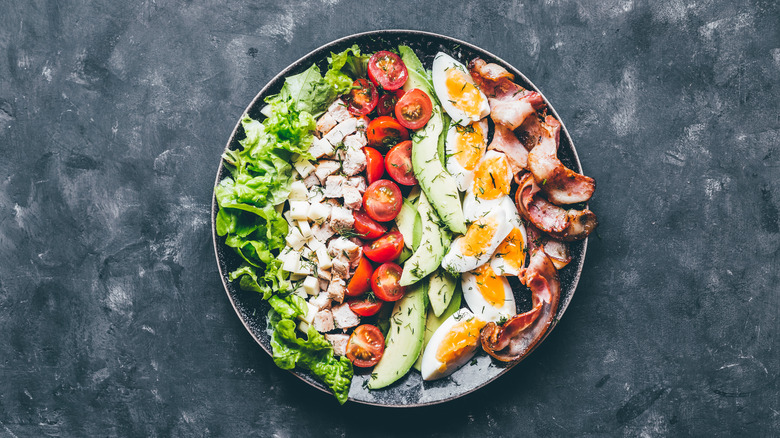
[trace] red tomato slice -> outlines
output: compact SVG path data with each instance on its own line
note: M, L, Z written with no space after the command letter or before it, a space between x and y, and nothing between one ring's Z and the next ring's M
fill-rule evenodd
M386 149L391 147L400 142L409 139L409 134L407 129L403 127L400 123L390 116L381 116L370 122L366 130L368 145L372 147L378 147Z
M373 219L380 222L386 222L394 219L400 211L402 200L401 190L396 183L383 179L374 182L368 186L363 196L363 204L365 212Z
M419 89L413 89L400 98L395 107L395 114L398 121L401 125L409 129L418 129L426 125L432 114L432 103L430 98L426 93Z
M354 273L347 286L346 295L351 297L360 296L371 289L370 282L373 271L372 265L366 257L361 257L360 261Z
M389 262L398 258L402 251L404 246L404 242L402 234L397 230L388 233L376 240L363 246L363 254L374 262L381 263Z
M400 184L408 186L418 184L413 170L411 158L412 148L412 141L408 140L400 143L393 147L388 153L385 160L385 165L388 173L391 178Z
M387 232L387 228L374 220L363 211L353 211L354 225L352 225L361 238L368 240L376 239Z
M347 105L347 109L352 115L361 116L370 113L376 107L378 100L378 93L375 86L368 80L362 78L354 81L352 88L349 94L342 96Z
M377 299L367 298L361 299L353 299L347 300L348 305L352 311L360 316L372 316L378 313L384 303L385 302Z
M377 297L385 301L396 301L402 298L405 292L405 288L399 284L402 273L402 269L399 265L389 262L383 264L373 273L371 281L372 290Z
M385 94L380 97L376 108L378 116L393 116L395 112L395 106L399 98L393 93Z
M368 66L368 77L378 86L386 90L396 90L402 87L408 78L408 72L405 65L399 56L391 52L385 51L378 51L369 59Z
M346 349L346 356L356 367L370 367L376 365L382 357L385 347L385 340L380 330L375 326L368 324L364 324L357 327L353 332L349 339Z
M384 160L380 152L373 148L367 146L363 148L367 161L366 172L367 181L369 185L378 180L384 175Z

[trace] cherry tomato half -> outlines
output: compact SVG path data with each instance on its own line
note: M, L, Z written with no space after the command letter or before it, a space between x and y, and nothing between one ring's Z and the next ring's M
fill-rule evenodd
M404 242L402 234L397 230L388 233L376 240L363 246L363 254L374 262L381 263L389 262L398 258L402 251L404 246Z
M368 77L378 86L386 90L396 90L402 87L408 78L408 72L405 65L399 56L391 52L385 51L378 51L369 59L368 66Z
M346 295L353 297L360 296L371 289L370 282L373 271L372 265L366 257L361 257L358 265L354 272L354 273L347 286Z
M353 332L349 339L346 349L346 356L356 367L370 367L376 365L382 357L385 347L385 340L380 330L375 326L368 324L364 324L357 327Z
M370 113L376 107L378 100L378 93L375 86L369 81L363 78L354 81L351 92L343 97L347 105L347 109L352 115L361 116Z
M378 116L393 116L395 112L395 106L399 98L395 94L391 93L389 94L385 94L380 97L376 108Z
M356 210L357 211L353 211L354 224L353 226L355 230L363 239L370 240L376 239L386 233L387 231L386 227L380 224L374 220L364 212Z
M366 172L367 181L369 185L378 180L384 175L384 160L382 155L380 152L373 148L367 146L363 148L367 161Z
M372 290L377 297L385 301L396 301L402 298L405 292L405 288L399 284L402 273L402 269L399 265L389 262L383 264L373 272L371 282Z
M393 147L388 153L385 160L385 164L387 171L391 178L400 184L408 186L418 184L414 173L411 159L412 147L412 141L408 140L400 143Z
M366 298L353 299L347 300L348 305L352 311L360 316L372 316L379 312L379 311L384 303L385 302L378 299L369 298L365 297Z
M373 219L380 222L386 222L394 219L400 211L402 200L402 194L398 185L391 181L383 179L370 184L363 195L363 204L365 212Z
M401 125L409 129L418 129L424 126L432 116L432 103L430 98L426 93L419 89L413 89L400 98L395 107L395 114L398 121Z
M372 147L380 147L385 149L389 148L402 141L409 139L409 135L408 130L392 117L388 116L381 116L370 122L366 130L368 145Z

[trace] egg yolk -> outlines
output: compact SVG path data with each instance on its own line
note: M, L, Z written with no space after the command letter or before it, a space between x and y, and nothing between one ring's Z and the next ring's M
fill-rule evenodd
M484 254L484 250L490 243L495 235L499 225L495 219L490 217L482 217L469 226L466 233L460 240L462 253L465 256L480 256Z
M486 323L473 316L456 323L447 333L436 351L436 358L441 364L440 371L445 371L448 364L452 363L461 357L474 351L477 347L479 340L480 331Z
M447 90L448 97L456 108L462 111L471 117L479 115L482 102L482 97L479 90L471 83L470 78L466 73L456 66L453 66L445 70L445 83Z
M496 199L504 195L508 195L510 191L511 181L511 173L506 159L504 155L500 155L487 158L482 160L477 167L474 174L473 189L473 194L479 198L489 200Z
M514 228L496 250L496 255L501 257L505 263L515 270L519 270L523 266L525 258L525 244L521 230L518 228Z
M458 125L455 126L456 133L455 137L454 156L459 164L466 170L473 170L485 152L486 145L484 141L483 131L479 123L475 122L465 127Z
M492 306L498 308L503 307L505 300L505 293L503 281L497 276L489 264L485 264L473 271L473 273L476 279L477 289L484 299Z

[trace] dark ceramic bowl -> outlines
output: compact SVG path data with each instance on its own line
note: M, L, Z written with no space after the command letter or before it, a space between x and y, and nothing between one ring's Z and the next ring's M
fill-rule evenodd
M463 41L429 32L399 30L384 30L351 35L324 45L298 60L274 77L255 97L245 110L252 118L263 119L260 111L266 96L278 93L286 77L302 72L315 62L324 72L327 68L327 56L332 52L340 52L356 43L366 53L396 47L400 44L408 45L416 52L425 66L429 69L437 52L444 51L465 64L475 57L502 65L514 74L518 83L528 89L539 91L520 71L489 52ZM480 351L470 365L466 365L447 378L425 383L419 373L413 370L388 388L370 391L363 386L368 374L355 375L349 394L350 400L365 404L395 407L411 407L440 403L458 398L486 385L511 369L517 362L507 364L497 361ZM215 197L212 201L212 231L216 256L220 274L229 299L242 323L261 347L271 354L270 339L266 324L266 316L270 306L256 293L239 290L237 282L229 282L227 275L240 264L240 258L217 235L214 226L218 207ZM562 294L555 319L545 334L547 336L564 313L575 291L583 264L588 239L570 245L573 261L560 272ZM581 173L581 166L570 136L564 124L560 141L559 156L565 165ZM520 313L531 309L530 292L515 279L510 278ZM239 120L226 145L231 150L240 147L238 142L244 135ZM295 370L291 372L315 388L328 392L327 388L306 373ZM220 163L215 185L228 174ZM545 98L550 112L563 123L551 104ZM531 354L532 348L524 356Z

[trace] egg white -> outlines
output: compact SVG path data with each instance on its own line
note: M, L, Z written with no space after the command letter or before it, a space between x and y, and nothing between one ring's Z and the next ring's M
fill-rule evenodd
M486 300L480 292L478 283L479 279L477 275L473 272L467 272L462 274L462 286L463 296L468 306L476 316L485 321L491 321L496 322L504 318L510 318L516 314L516 307L514 295L507 279L502 276L497 276L502 285L504 298L502 305L497 307L494 306Z
M492 238L484 248L481 248L479 254L469 255L464 254L461 244L465 236L460 236L454 240L448 252L444 257L442 261L442 267L451 272L464 272L472 270L487 262L493 254L498 246L506 237L513 227L507 219L507 212L503 209L499 208L484 214L484 218L492 220L497 224L496 231ZM472 224L470 227L477 226Z
M475 354L478 348L459 357L455 360L447 364L444 370L442 370L443 363L438 360L436 356L439 348L445 337L458 322L469 320L469 318L473 318L474 314L465 308L461 308L443 322L441 326L434 332L423 352L421 364L421 373L423 380L429 381L439 379L448 376L458 369L471 359ZM475 340L478 344L478 336Z
M466 191L473 181L474 169L469 170L463 167L458 160L457 155L458 151L456 147L459 136L458 129L460 125L453 123L449 125L445 142L446 164L447 171L455 178L460 192ZM482 131L483 137L483 142L486 146L487 142L488 128L487 119L481 119L478 123Z
M449 95L446 85L446 71L450 68L456 68L464 72L468 82L475 85L465 65L464 65L445 53L439 52L434 59L432 67L432 79L435 92L444 109L454 122L465 126L471 122L480 120L486 117L490 112L490 108L487 97L479 90L480 99L479 114L470 115L462 110L455 107L452 102L452 96Z
M472 222L483 216L489 212L506 205L506 199L509 198L509 203L512 207L507 209L507 217L512 219L515 215L519 219L516 208L508 195L502 196L495 199L484 199L475 194L473 185L474 171L479 167L479 163L471 173L471 181L467 186L462 206L466 220ZM487 151L481 161L491 159L500 156L506 160L504 153L493 151ZM511 169L507 160L506 167L508 178L511 182Z

